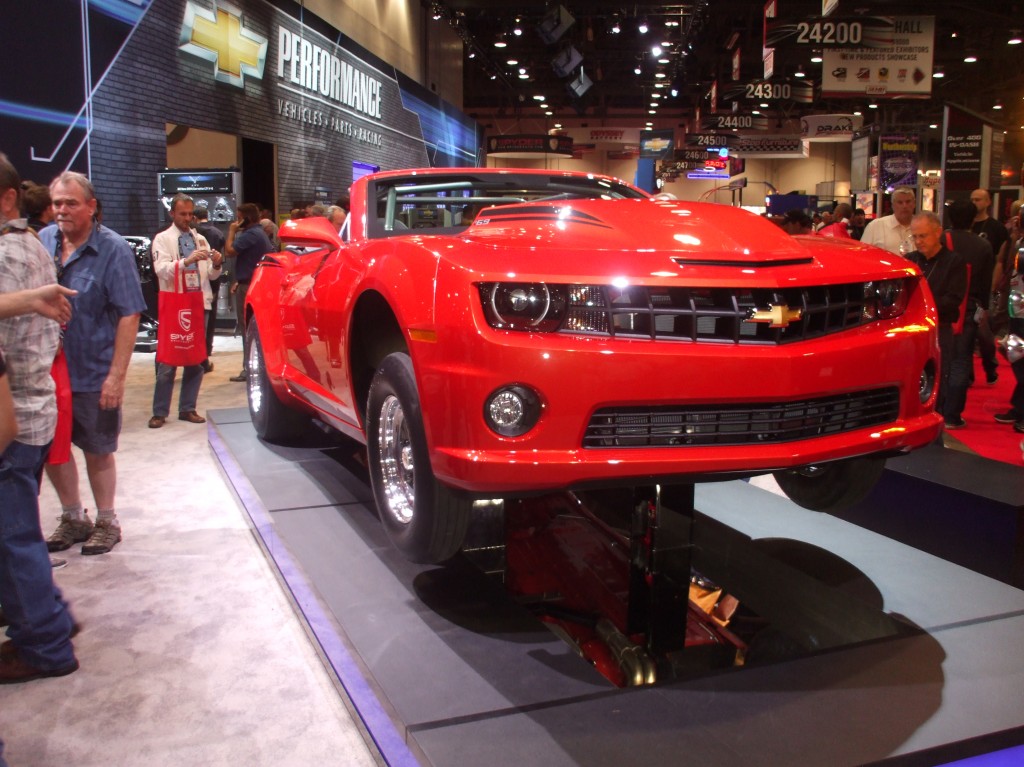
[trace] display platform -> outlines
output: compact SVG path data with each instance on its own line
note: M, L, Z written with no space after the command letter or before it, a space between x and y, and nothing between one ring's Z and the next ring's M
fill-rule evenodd
M210 444L325 655L388 765L668 765L850 765L859 764L932 765L1024 744L1024 595L1022 591L831 516L804 511L780 497L739 481L697 486L697 528L705 517L765 544L765 551L827 552L842 587L884 615L921 630L904 636L841 646L784 662L714 672L651 687L616 689L526 611L508 598L499 584L462 559L447 567L414 566L391 549L375 514L358 446L323 437L302 448L273 447L256 439L245 408L209 412Z

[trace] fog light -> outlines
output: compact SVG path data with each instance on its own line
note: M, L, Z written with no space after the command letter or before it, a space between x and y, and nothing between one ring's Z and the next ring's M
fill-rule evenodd
M485 420L491 429L502 436L515 437L523 435L535 426L539 418L541 410L539 398L536 393L524 386L516 384L500 388L491 394L485 402L484 413Z
M926 404L932 396L935 390L935 368L934 361L929 360L922 371L919 382L919 397L922 404Z

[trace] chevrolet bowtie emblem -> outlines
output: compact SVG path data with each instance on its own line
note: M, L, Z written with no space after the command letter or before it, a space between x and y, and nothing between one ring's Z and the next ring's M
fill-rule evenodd
M769 323L771 328L786 328L791 323L800 320L802 316L802 310L798 308L796 309L790 309L786 304L773 304L767 309L751 309L748 314L747 321L762 323Z
M179 49L213 64L215 80L243 88L245 77L262 78L267 54L268 39L243 25L241 11L224 0L216 0L212 11L192 2L187 3L179 41Z

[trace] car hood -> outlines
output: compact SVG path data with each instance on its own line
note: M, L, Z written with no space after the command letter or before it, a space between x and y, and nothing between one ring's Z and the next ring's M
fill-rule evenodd
M450 255L463 265L484 272L508 272L511 265L521 278L555 278L559 275L594 276L630 275L638 278L687 276L702 281L736 280L739 275L759 273L762 280L767 269L783 281L800 274L809 279L822 278L821 270L827 270L829 283L886 276L895 271L914 272L914 266L896 255L860 243L820 237L791 237L772 222L742 209L723 205L640 199L636 200L582 200L528 203L483 209L461 239L465 246Z

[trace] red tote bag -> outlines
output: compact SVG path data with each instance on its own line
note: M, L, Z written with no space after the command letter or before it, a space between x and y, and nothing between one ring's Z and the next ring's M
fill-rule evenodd
M179 264L175 262L174 291L160 291L158 299L159 314L156 362L178 367L198 365L206 358L204 297L201 289L191 290L185 289Z

